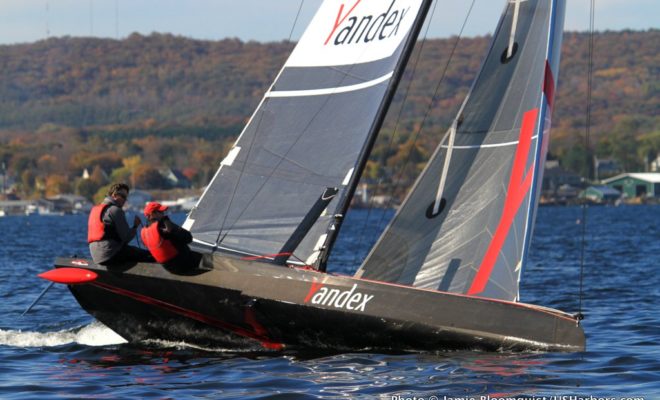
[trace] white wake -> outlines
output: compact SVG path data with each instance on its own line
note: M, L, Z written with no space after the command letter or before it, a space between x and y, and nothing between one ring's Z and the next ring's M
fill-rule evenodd
M36 332L16 330L4 330L0 329L0 345L19 347L47 347L58 346L71 343L76 343L89 346L102 346L126 343L124 339L109 328L97 321L83 327L53 332Z

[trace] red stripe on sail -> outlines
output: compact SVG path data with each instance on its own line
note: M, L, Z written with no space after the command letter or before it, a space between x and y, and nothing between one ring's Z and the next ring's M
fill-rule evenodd
M543 91L547 100L549 107L552 108L554 100L555 84L553 73L548 60L546 60L545 69L545 73Z
M470 288L466 294L472 295L481 293L485 288L500 252L506 240L508 233L522 203L531 186L533 174L533 164L524 175L535 125L538 117L539 109L535 108L526 112L523 117L519 142L514 159L513 166L501 219L493 237Z

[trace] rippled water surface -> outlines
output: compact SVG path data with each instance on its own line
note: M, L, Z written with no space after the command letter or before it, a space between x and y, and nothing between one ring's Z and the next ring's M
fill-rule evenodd
M588 351L581 353L527 353L445 352L412 354L332 353L244 353L223 349L198 349L182 343L151 342L132 346L82 311L66 288L56 284L27 316L20 315L47 285L35 275L50 268L55 255L87 255L85 216L0 218L0 266L5 276L0 283L0 398L191 398L253 398L279 396L283 398L364 398L461 397L465 398L566 395L660 399L660 279L657 272L660 262L660 207L593 207L588 210L583 305ZM523 301L573 311L578 309L581 208L540 208L529 264L523 272L521 294ZM352 272L391 213L351 211L331 264L334 272ZM360 239L364 230L369 238Z

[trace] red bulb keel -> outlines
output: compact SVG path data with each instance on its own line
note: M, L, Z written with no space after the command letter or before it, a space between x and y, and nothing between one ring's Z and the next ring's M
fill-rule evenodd
M98 275L94 272L89 270L78 268L58 268L37 275L42 278L56 283L69 284L77 284L88 283L96 280Z

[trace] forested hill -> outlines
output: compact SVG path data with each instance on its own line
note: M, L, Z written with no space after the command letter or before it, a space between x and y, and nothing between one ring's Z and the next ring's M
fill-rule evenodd
M154 34L147 36L134 34L123 40L76 38L54 38L36 43L0 47L0 91L2 98L0 113L0 129L14 128L34 129L45 123L54 123L69 126L114 130L120 128L139 127L147 121L155 128L178 125L184 125L202 128L236 128L251 112L292 48L291 43L244 43L238 40L200 41L170 35Z
M173 146L184 137L216 143L215 150L220 153L240 131L294 46L288 42L271 43L243 42L237 40L203 41L162 34L146 36L134 34L123 40L84 38L54 38L30 44L0 46L0 145L5 148L0 155L8 165L21 150L37 156L39 151L16 145L22 136L36 139L56 132L60 146L68 134L76 138L70 153L85 144L88 151L96 151L89 143L93 138L98 148L116 142L138 154L144 147L144 138L153 134L152 142L167 139ZM595 37L592 146L600 157L616 157L630 169L640 168L646 156L660 150L660 29L642 32L632 31L598 33ZM488 45L489 37L461 38L453 58L448 59L457 38L429 40L416 46L423 49L419 59L415 53L385 124L384 138L397 129L393 148L386 139L376 147L375 154L388 164L403 156L401 152L415 150L421 160L427 155L448 126L467 91ZM551 152L576 170L580 168L587 94L588 33L566 33L564 41L558 93L554 113ZM417 141L407 140L420 129L421 117L431 109ZM430 100L443 73L437 97L429 109ZM182 164L181 158L171 157L170 162Z

